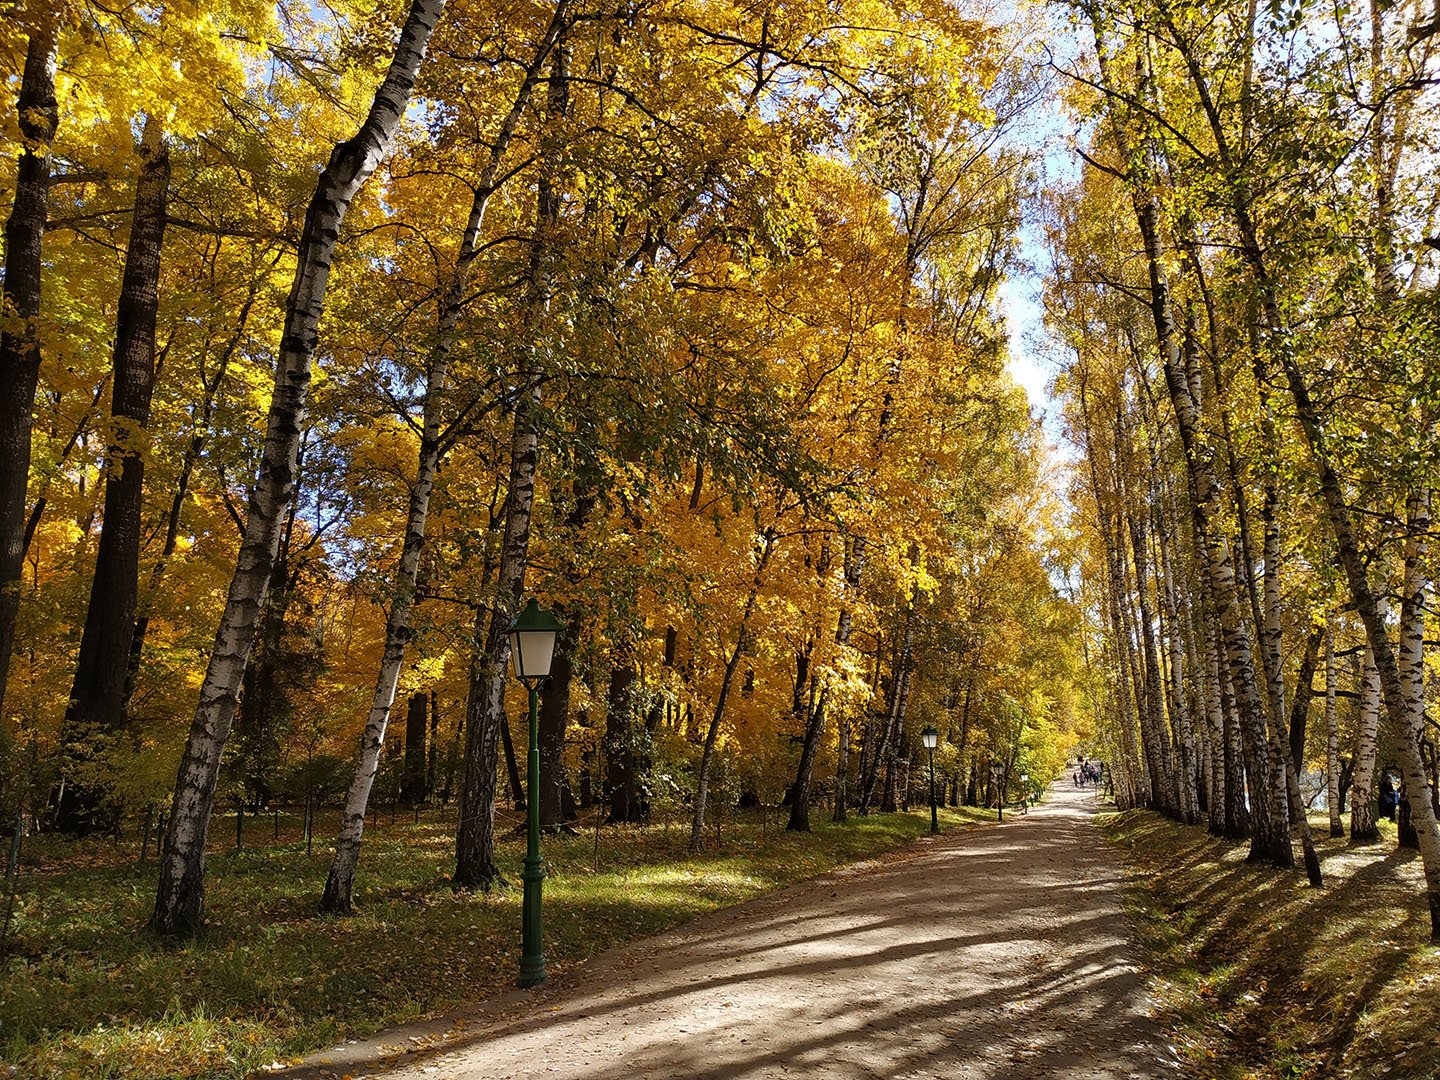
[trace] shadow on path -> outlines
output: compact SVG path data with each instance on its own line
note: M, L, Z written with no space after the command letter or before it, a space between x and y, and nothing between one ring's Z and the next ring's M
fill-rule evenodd
M597 958L539 992L508 995L484 1007L320 1054L284 1076L361 1075L380 1068L386 1053L410 1047L416 1050L383 1074L389 1080L502 1080L530 1076L606 1080L677 1077L717 1080L746 1077L884 1078L933 1077L996 1080L1141 1080L1178 1075L1178 1065L1147 1013L1148 1002L1132 958L1119 898L1121 878L1093 823L1093 796L1056 784L1046 805L1002 825L919 841L908 859L835 873L696 920L688 925Z

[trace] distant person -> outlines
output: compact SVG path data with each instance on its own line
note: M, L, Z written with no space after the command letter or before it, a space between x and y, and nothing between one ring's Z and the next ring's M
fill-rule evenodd
M1398 795L1388 772L1382 772L1379 791L1379 806L1381 816L1393 822L1396 820L1396 812L1398 804Z

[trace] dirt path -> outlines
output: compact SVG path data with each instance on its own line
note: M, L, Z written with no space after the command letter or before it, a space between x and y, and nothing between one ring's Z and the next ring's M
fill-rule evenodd
M328 1054L333 1075L382 1075L389 1080L497 1080L528 1076L609 1080L640 1078L812 1077L827 1080L928 1077L1000 1080L1140 1080L1178 1075L1174 1057L1149 1019L1122 919L1114 858L1092 826L1093 798L1068 788L1057 784L1047 805L996 827L974 829L922 842L907 857L827 876L709 916L600 958L538 994L514 994L463 1020L401 1030ZM380 1047L417 1046L437 1040L443 1031L445 1047L380 1074L365 1066Z

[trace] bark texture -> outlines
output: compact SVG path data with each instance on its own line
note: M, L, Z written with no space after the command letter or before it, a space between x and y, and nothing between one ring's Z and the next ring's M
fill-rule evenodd
M293 494L296 460L306 415L311 372L331 264L343 221L352 200L383 159L406 108L430 37L446 0L413 0L386 75L356 136L334 147L307 210L282 334L260 468L251 492L241 548L178 773L164 845L152 927L160 933L182 934L197 931L204 923L204 851L220 760L238 704L239 692L280 536L280 525Z
M16 105L19 128L25 146L18 159L12 208L5 227L5 271L0 293L0 423L0 710L3 704L19 606L26 532L26 504L34 404L41 362L39 325L43 247L51 173L51 148L58 126L59 111L55 93L56 31L53 11L44 3L35 5Z
M91 758L94 749L124 728L130 656L135 622L142 523L144 465L155 371L157 307L171 168L160 122L152 115L145 122L139 153L140 168L118 303L113 359L111 419L106 465L102 527L98 542L94 574L70 697L62 728L63 770ZM92 832L108 814L105 791L69 776L56 806L56 826L75 836Z

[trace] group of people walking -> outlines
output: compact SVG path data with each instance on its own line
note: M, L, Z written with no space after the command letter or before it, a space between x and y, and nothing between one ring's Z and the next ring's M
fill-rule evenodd
M1089 786L1098 787L1103 775L1103 766L1098 762L1091 762L1082 757L1079 761L1078 767L1072 774L1072 778L1075 788L1079 789Z

